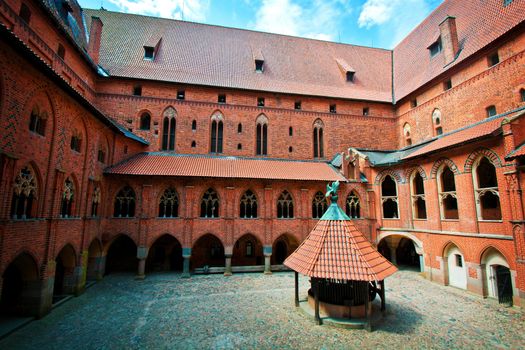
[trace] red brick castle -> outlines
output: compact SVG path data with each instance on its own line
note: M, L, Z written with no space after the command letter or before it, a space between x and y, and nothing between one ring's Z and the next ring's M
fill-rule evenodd
M63 295L81 293L88 281L102 278L108 272L132 270L142 279L149 271L180 270L186 277L191 273L253 271L269 272L283 268L282 263L311 230L328 206L324 193L328 182L340 180L339 204L370 241L394 264L418 267L427 279L521 306L525 298L525 229L523 188L525 184L525 1L515 0L446 0L392 50L386 50L106 11L82 9L74 0L0 0L0 313L44 316Z

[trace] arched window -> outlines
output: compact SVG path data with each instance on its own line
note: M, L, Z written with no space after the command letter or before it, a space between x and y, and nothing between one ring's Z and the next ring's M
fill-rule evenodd
M260 115L256 121L256 155L268 155L267 149L268 137L268 120L266 116Z
M359 198L356 193L353 191L347 196L346 201L346 214L351 218L359 218L361 217L360 206Z
M410 124L406 123L405 123L403 127L403 132L405 140L405 144L406 146L410 146L412 144L411 135L411 129Z
M426 204L424 186L423 179L418 171L414 171L413 175L412 175L410 184L411 186L412 208L413 212L413 219L427 219L426 210Z
M219 217L219 199L216 191L210 188L204 194L201 201L201 218L215 218Z
M192 131L196 131L197 129L197 122L198 121L194 120L192 122Z
M223 130L224 118L221 113L217 113L212 116L211 121L212 122L211 127L211 132L210 149L211 153L223 153Z
M93 192L92 199L91 216L93 217L97 217L98 215L98 210L101 199L101 194L100 187L96 186Z
M75 191L73 182L70 178L66 178L64 185L64 188L62 196L61 205L60 216L64 218L70 217L72 216L73 206Z
M119 191L115 199L114 208L114 217L135 217L135 208L136 198L134 190L130 186L126 186Z
M35 211L34 205L37 195L37 183L31 167L24 167L17 176L14 181L13 196L11 208L11 217L14 219L23 219L35 217L34 213Z
M474 185L478 218L481 220L501 220L502 217L500 205L499 193L495 166L485 157L482 157L474 168Z
M286 190L281 193L281 194L278 199L277 204L277 217L281 219L286 218L293 218L294 216L294 207L293 200L290 193Z
M314 122L313 127L313 154L314 158L324 158L324 135L323 137L324 123L319 119L318 119Z
M238 131L237 129L238 133L242 133L242 125L240 122L238 125Z
M392 176L386 175L381 184L381 196L383 212L383 218L388 219L395 219L399 218L398 201L397 190L397 186L396 182Z
M76 131L75 130L72 136L71 135L71 140L70 145L71 149L77 152L81 152L81 144L82 140L80 132Z
M243 218L257 218L257 199L255 195L251 190L247 190L243 195L241 198L240 203L240 217Z
M175 150L176 123L176 110L172 107L168 107L165 111L163 115L163 122L162 145L162 150Z
M440 135L443 133L442 126L442 116L440 110L436 108L433 112L432 115L432 121L434 129L434 135Z
M318 191L315 195L312 202L312 218L321 218L325 212L327 210L328 206L325 196L322 192Z
M159 206L159 217L164 217L173 218L178 217L179 200L177 193L175 189L170 188L166 189L160 199Z
M441 219L458 219L458 207L456 190L454 174L446 164L438 172L438 188L439 200L441 215Z
M148 113L143 113L140 118L140 129L143 130L150 130L151 118L150 114Z
M47 118L47 113L45 112L41 112L38 107L39 106L36 106L32 109L30 117L29 129L30 131L40 135L43 136L45 135L45 129Z

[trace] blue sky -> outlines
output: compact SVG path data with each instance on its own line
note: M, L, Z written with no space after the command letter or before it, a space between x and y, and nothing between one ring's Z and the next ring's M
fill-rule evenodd
M385 48L392 48L444 0L78 0L82 7L98 9L102 6L108 10L187 20L203 23L320 39L352 44Z

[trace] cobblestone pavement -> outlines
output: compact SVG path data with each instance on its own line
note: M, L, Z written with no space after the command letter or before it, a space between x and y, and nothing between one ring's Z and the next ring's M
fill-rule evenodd
M190 279L182 279L179 274L152 274L143 281L135 281L132 275L110 275L80 296L65 303L40 320L31 323L0 342L0 349L146 349L187 348L224 349L235 348L250 349L291 348L295 349L404 348L485 348L517 349L525 347L525 313L517 309L502 307L493 300L487 300L450 287L441 286L423 279L416 272L400 271L386 281L388 316L370 333L363 330L350 330L314 325L313 321L295 309L293 301L293 273L276 273L271 276L260 274L237 274L231 277L219 275L194 276ZM306 295L308 280L304 276L301 280L302 295Z

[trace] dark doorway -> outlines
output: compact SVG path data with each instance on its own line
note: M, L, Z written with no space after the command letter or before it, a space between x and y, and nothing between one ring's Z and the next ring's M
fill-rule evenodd
M278 238L274 243L272 249L272 264L276 264L279 265L283 264L284 260L292 253L293 253L298 246L298 244L295 238L287 234L284 234Z
M513 302L513 295L511 279L511 274L509 268L499 265L495 267L497 288L498 294L498 300L500 304L504 304L512 306Z
M416 253L414 244L412 240L407 238L402 238L399 243L396 252L397 262L399 266L407 267L417 269L419 272L420 266L419 255Z
M225 265L225 261L224 248L222 243L219 238L218 238L212 234L206 234L197 240L192 249L191 264L193 269L197 268L201 268L206 266L211 267L220 267Z
M378 250L380 254L384 256L387 260L391 261L391 257L390 250L388 246L387 241L386 239L382 239L379 243L377 247Z
M55 271L53 293L53 303L55 303L69 294L73 294L75 292L76 282L75 277L76 255L74 249L70 245L66 245L60 252L55 259L56 262Z
M263 247L259 240L255 236L251 234L245 234L237 240L235 244L233 249L232 262L232 266L247 266L262 265L264 264Z
M121 235L112 242L107 254L105 272L108 274L118 272L136 272L138 264L137 253L137 249L136 245L132 239L125 235Z
M166 234L156 240L149 250L145 268L149 271L182 271L183 264L182 247L178 240L172 236Z
M35 292L33 288L37 287L39 282L37 265L29 254L23 253L14 259L4 272L2 276L3 282L0 303L0 315L4 317L19 316L29 316L33 315L36 308L35 301L31 297Z

